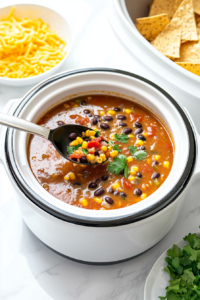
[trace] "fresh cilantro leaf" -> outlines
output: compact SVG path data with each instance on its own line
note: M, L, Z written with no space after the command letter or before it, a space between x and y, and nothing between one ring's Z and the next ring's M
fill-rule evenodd
M170 292L167 296L167 298L165 299L170 300L184 300L179 297L179 296L172 292Z
M184 270L184 272L182 276L181 277L183 281L184 279L187 283L188 284L192 284L195 278L195 277L192 271L192 269L193 268Z
M164 300L168 298L166 297L164 297L160 296L160 298L159 296L160 300Z
M138 149L137 147L133 146L129 146L128 148L131 153L131 154L133 157Z
M87 155L89 153L88 149L82 149L83 154Z
M96 132L95 136L98 137L100 137L101 133L100 135L100 131L96 131Z
M123 198L124 201L126 197L125 196L121 197Z
M134 156L135 159L142 160L146 158L147 157L147 153L143 150L140 150L136 152Z
M189 256L185 256L181 258L180 259L180 264L184 266L186 266L190 265L192 261L189 259Z
M167 251L167 255L172 258L172 259L177 257L181 257L182 253L182 251L177 245L173 245L172 249L170 249Z
M67 151L70 155L71 154L80 147L81 147L81 144L76 145L78 146L69 146L67 147Z
M186 245L188 246L184 246L183 249L184 253L188 253L186 254L190 256L190 260L193 261L197 260L197 258L200 258L200 250L196 250L192 249L190 245Z
M115 146L114 144L113 150L117 150L118 152L122 152L122 150L120 149L118 144L116 144Z
M191 247L192 245L193 247L194 239L197 237L195 233L194 234L189 233L188 235L183 238L183 239L189 243Z
M115 134L115 140L122 143L127 143L129 138L126 134L122 133L123 134Z
M124 173L124 177L127 178L129 174L129 169L127 163L125 164Z
M113 162L109 162L108 167L108 171L113 174L114 174L114 173L118 175L120 172L120 171L124 170L124 167L125 169L127 159L125 155L121 154L118 155L118 156L113 159L114 160Z
M114 145L114 141L109 141L108 144L112 146Z

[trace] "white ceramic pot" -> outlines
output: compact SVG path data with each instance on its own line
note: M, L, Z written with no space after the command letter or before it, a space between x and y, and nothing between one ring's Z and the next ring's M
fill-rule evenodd
M104 211L96 211L78 208L65 203L50 195L36 180L30 169L27 158L27 146L29 135L19 131L1 127L1 151L0 155L15 190L15 194L24 220L35 235L48 246L58 252L73 259L90 263L110 263L119 262L141 254L156 244L170 229L176 220L187 190L192 182L199 174L197 161L198 151L198 138L195 129L187 115L174 99L163 90L151 82L134 74L112 69L84 69L58 74L41 83L28 92L22 100L9 102L4 111L33 122L51 108L78 95L93 94L106 94L117 95L138 103L146 107L162 118L172 133L175 145L174 163L167 179L157 191L142 201L134 205L116 210Z

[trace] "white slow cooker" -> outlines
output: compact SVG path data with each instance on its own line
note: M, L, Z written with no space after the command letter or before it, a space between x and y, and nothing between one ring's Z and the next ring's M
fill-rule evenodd
M146 251L160 241L171 228L176 220L187 191L192 182L199 176L198 142L199 138L193 125L188 115L169 94L153 83L139 76L118 70L101 68L99 69L87 69L64 72L50 78L36 86L26 94L22 100L14 100L8 103L3 112L34 122L51 108L78 95L95 94L106 94L117 95L136 102L152 111L164 121L171 132L175 143L175 153L172 169L168 177L159 189L147 198L140 202L131 206L115 210L97 211L84 209L69 205L57 199L47 192L38 182L30 170L27 158L27 145L30 134L1 126L1 150L0 155L13 186L23 219L34 234L49 247L63 255L78 261L98 264L115 263L132 258Z

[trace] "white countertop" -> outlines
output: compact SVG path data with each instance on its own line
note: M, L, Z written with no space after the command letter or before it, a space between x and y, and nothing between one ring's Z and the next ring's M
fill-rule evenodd
M186 200L179 217L173 228L161 242L143 255L124 263L108 266L90 266L74 262L62 257L50 250L35 237L22 220L12 189L2 165L0 165L0 250L0 300L76 300L143 300L143 292L145 280L152 266L161 253L188 233L197 231L200 224L200 203L199 199L200 191L200 186L198 182L194 183L187 195ZM74 30L76 40L72 52L61 71L78 68L89 67L109 67L125 69L152 79L147 72L142 68L121 43L112 29L107 18L105 7L105 1L99 0L45 0L41 1L37 0L27 1L24 2L45 5L55 9L65 15ZM31 87L19 88L0 86L0 110L11 99L22 97ZM1 0L0 7L18 2L13 0ZM195 124L200 127L200 122Z

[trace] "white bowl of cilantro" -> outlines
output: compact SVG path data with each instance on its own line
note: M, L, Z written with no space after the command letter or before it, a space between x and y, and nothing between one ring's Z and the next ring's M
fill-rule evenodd
M200 300L200 233L196 233L192 234L190 233L174 245L169 249L164 252L158 259L152 268L146 280L144 294L144 300Z

